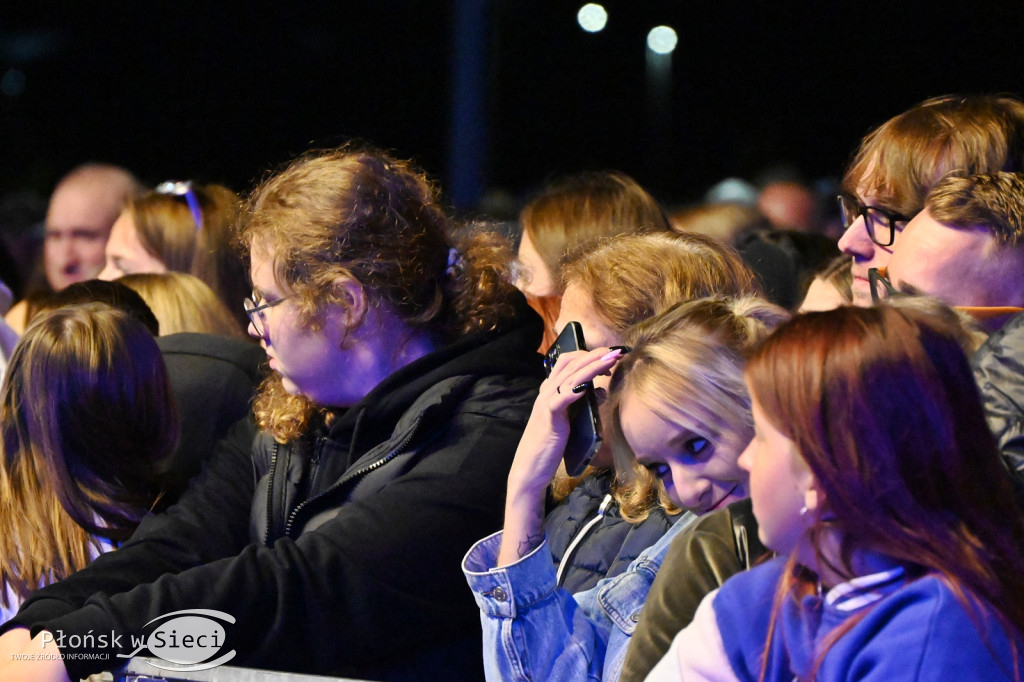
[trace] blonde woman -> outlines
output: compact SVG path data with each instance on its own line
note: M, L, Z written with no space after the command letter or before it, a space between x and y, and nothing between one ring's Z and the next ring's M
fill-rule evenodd
M563 268L565 290L558 328L572 321L580 322L589 348L623 344L626 332L633 325L679 303L713 295L738 296L757 292L753 276L734 251L706 237L669 233L618 236L595 248L581 249L569 257ZM558 584L573 593L590 588L600 580L623 571L641 552L654 543L675 521L680 509L663 498L615 482L610 432L591 465L580 478L568 478L561 469L549 479L555 505L543 520L552 559L559 567ZM607 402L599 409L606 428L613 423ZM597 377L595 387L608 389L608 377ZM702 503L694 502L688 507L699 508Z
M623 338L632 350L600 348L588 352L562 355L542 388L510 474L505 530L480 541L467 553L463 567L482 613L487 679L617 679L639 612L672 538L699 515L748 496L747 477L736 462L752 433L749 398L742 381L743 353L787 316L783 309L751 296L737 299L704 299L683 303L636 325ZM580 397L571 388L613 369L610 420L620 478L629 480L639 468L646 476L624 488L632 489L635 507L653 508L660 494L666 504L692 509L620 574L597 583L591 590L573 593L557 586L543 525L537 519L543 504L544 486L561 457L568 431L567 406Z
M0 621L7 621L26 597L41 586L61 580L127 539L158 494L154 465L173 450L177 437L176 414L160 352L145 325L121 311L99 303L76 305L40 314L28 329L11 358L0 396L3 454L0 465Z

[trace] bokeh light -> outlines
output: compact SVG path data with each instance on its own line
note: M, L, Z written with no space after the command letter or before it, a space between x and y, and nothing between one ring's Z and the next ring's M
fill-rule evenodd
M678 41L678 37L673 28L663 25L654 28L648 33L647 42L648 48L652 51L658 54L670 54L676 48Z
M577 15L578 22L583 30L593 33L598 32L604 29L607 23L608 17L608 13L602 5L594 3L588 3L581 7Z

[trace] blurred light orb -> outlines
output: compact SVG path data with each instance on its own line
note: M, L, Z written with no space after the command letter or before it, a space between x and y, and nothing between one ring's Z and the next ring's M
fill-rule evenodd
M580 27L584 30L591 33L595 33L604 29L607 23L608 13L602 5L594 3L589 3L582 6L578 12L577 17Z
M648 33L647 40L647 45L650 50L658 54L669 54L674 51L678 42L678 37L673 28L663 25L654 28Z

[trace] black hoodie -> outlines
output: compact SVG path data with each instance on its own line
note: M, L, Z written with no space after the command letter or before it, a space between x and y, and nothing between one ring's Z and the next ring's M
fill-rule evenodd
M62 653L90 653L89 660L64 659L72 680L124 662L112 655L132 653L129 634L150 634L149 621L185 609L210 609L231 614L236 622L225 626L226 641L216 655L236 650L232 665L375 679L482 679L479 616L460 571L461 557L476 539L501 528L507 473L543 373L537 349L541 336L540 319L523 306L515 324L503 333L470 336L398 370L327 428L322 427L296 442L278 446L265 433L257 436L251 454L239 445L252 435L251 424L239 424L177 506L146 519L129 543L70 578L32 595L12 622L62 635L121 634L121 647L62 648Z

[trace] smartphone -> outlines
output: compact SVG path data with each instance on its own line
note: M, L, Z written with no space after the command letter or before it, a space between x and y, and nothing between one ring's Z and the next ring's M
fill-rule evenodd
M586 390L581 398L569 406L568 414L570 425L570 432L563 459L567 473L571 476L580 475L596 454L601 444L601 428L595 391L592 383L588 383ZM587 349L581 325L577 322L569 322L546 353L544 363L548 376L561 353Z

